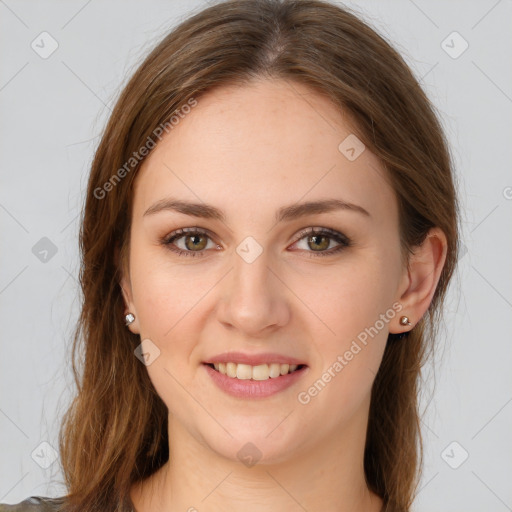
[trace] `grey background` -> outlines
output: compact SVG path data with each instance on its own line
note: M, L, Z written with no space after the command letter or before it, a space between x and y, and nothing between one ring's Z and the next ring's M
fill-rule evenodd
M0 0L1 63L0 68L0 230L0 317L1 339L0 378L0 502L15 503L31 495L57 496L64 492L58 460L52 463L52 447L57 450L58 426L73 389L69 352L72 329L78 313L77 275L78 271L77 235L79 214L91 159L102 129L122 85L149 49L179 20L207 4L199 1L52 1ZM512 175L510 167L512 148L512 4L511 0L459 1L383 0L345 3L358 9L363 17L394 44L412 67L439 111L454 154L463 208L463 238L467 251L463 256L447 302L445 327L435 366L425 369L423 407L429 406L423 420L426 460L421 488L414 505L414 511L512 511L512 376L511 367L512 289ZM30 45L45 30L59 43L56 51L44 60ZM457 58L464 42L449 34L456 30L470 46ZM38 253L50 244L40 239L47 237L58 252Z

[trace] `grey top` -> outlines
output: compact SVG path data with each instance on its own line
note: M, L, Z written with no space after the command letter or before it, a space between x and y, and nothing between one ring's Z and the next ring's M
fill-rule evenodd
M28 498L17 504L13 504L11 505L0 503L0 512L56 512L59 510L59 506L63 503L63 498L52 498L33 496Z
M0 512L60 512L60 506L65 502L65 497L53 498L37 496L33 496L28 498L17 504L12 504L12 505L0 503ZM121 504L119 510L125 510L131 512L135 510L130 498L127 498L124 506Z

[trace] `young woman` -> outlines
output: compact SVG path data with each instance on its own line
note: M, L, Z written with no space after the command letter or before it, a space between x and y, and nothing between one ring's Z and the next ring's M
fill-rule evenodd
M1 506L0 510L125 511L270 511L404 512L410 509L421 468L421 442L418 408L418 375L434 342L443 300L455 265L458 243L457 205L450 155L435 111L403 59L384 39L347 10L320 0L227 0L191 16L165 37L136 71L117 102L93 160L80 235L83 308L74 343L73 361L78 391L63 423L59 445L68 494L57 499L34 497L15 507Z

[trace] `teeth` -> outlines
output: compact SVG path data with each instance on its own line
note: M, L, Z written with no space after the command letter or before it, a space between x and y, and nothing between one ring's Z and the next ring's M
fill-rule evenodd
M247 380L252 378L252 372L253 368L249 365L243 364L239 364L237 365L236 366L236 377L239 379L243 380ZM254 367L255 370L258 367Z
M269 376L272 378L276 378L280 376L281 374L281 365L277 363L271 363L269 369Z
M232 378L236 378L237 374L237 365L234 363L226 363L226 375L227 375Z
M250 375L253 380L264 380L268 379L270 375L269 372L269 368L267 364L263 364L256 366L252 367L247 365L248 370L248 374ZM241 364L237 367L240 368ZM237 374L238 376L238 371Z
M214 363L214 368L221 373L232 378L237 378L241 380L247 380L251 379L256 380L266 380L270 378L276 378L282 375L285 375L294 371L297 369L298 365L280 364L279 363L263 364L255 366L244 364L238 364L231 362L225 363Z

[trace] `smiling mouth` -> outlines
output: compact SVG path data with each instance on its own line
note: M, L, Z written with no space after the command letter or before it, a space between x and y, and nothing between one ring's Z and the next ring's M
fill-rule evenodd
M211 368L228 377L241 380L259 380L259 381L278 378L285 375L300 371L308 366L303 364L297 365L282 364L278 363L264 364L253 366L246 364L239 364L231 362L225 363L203 363Z

